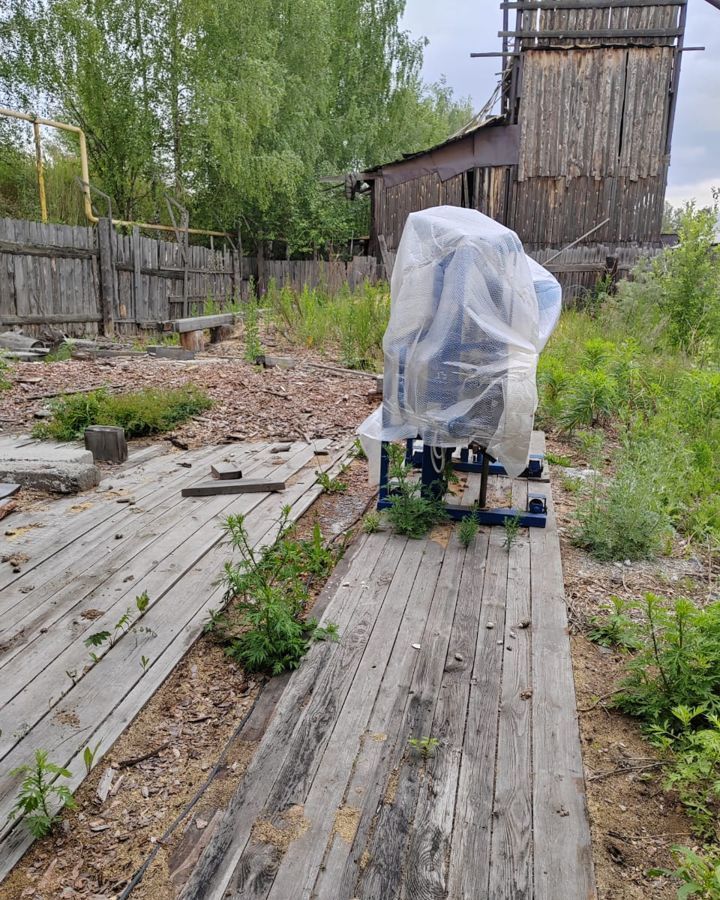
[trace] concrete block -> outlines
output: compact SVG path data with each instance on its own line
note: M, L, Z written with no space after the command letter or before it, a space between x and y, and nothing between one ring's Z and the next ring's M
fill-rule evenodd
M35 441L25 438L1 438L0 443L0 480L13 482L45 491L61 493L71 493L91 489L100 482L100 470L94 465L92 453L74 444L59 444Z
M376 375L376 391L381 394L383 393L384 385L384 375Z

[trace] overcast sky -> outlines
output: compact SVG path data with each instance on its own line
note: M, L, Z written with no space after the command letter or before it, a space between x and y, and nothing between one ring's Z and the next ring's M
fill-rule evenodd
M694 198L703 206L711 201L710 186L720 186L720 12L703 0L689 0L685 45L690 46L706 46L705 52L686 52L683 57L678 106L675 122L667 199L674 204ZM425 35L431 43L425 48L424 76L426 81L437 81L443 74L458 96L471 96L476 112L489 97L496 83L500 59L469 59L470 51L497 51L502 40L496 36L502 25L498 0L408 0L404 19L405 27L415 36Z

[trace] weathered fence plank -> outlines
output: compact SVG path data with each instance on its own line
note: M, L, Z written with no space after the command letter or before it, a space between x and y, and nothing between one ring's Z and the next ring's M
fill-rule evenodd
M237 248L191 245L184 254L177 242L144 237L136 227L130 234L119 234L107 219L101 219L97 227L69 226L0 218L0 327L26 326L32 332L44 325L55 325L70 335L133 334L142 329L158 329L162 324L181 315L204 315L207 300L211 300L222 310L230 303L249 299L255 285L265 290L271 281L301 291L305 286L336 292L346 283L352 288L382 278L382 268L373 257L356 257L347 262L339 260L267 260L260 251L258 257L242 257Z

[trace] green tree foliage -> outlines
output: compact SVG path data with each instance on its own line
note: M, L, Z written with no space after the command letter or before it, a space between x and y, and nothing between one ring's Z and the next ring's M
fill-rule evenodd
M399 25L405 0L276 0L255 0L252 4L223 0L8 0L0 17L0 81L8 85L5 101L13 106L55 116L83 127L87 135L93 182L112 196L116 211L125 217L157 220L164 213L164 191L169 191L189 208L195 225L232 228L240 223L250 237L287 240L292 250L332 249L331 245L366 232L367 203L349 203L335 186L318 185L318 177L358 170L445 139L471 115L468 102L457 103L445 83L424 86L420 77L424 42L412 39ZM62 140L66 153L77 153L73 136Z

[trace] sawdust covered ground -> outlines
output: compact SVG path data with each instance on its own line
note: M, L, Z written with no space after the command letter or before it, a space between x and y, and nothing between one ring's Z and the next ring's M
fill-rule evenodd
M571 644L592 835L595 870L600 900L669 900L676 897L678 885L670 879L647 876L649 868L676 868L669 849L674 845L699 846L689 820L674 794L663 791L661 758L643 736L636 721L612 709L611 695L623 674L628 657L622 653L593 644L584 636L591 619L613 594L628 599L640 599L648 590L668 598L683 595L704 603L718 591L717 577L708 572L707 563L682 541L676 539L671 556L655 560L630 563L600 563L572 545L571 533L578 496L563 487L564 470L562 466L552 466L553 494L558 519L568 611L571 628ZM589 464L570 443L548 437L548 450L570 457L578 468Z
M170 900L175 894L174 884L182 880L203 845L203 840L229 801L255 751L261 735L256 733L253 740L230 740L257 700L267 680L261 676L248 676L209 639L202 637L76 792L77 810L64 813L58 830L34 844L0 889L1 900L110 900L118 895L156 847L160 848L142 881L133 891L132 900ZM350 527L356 535L362 515L375 494L368 484L366 463L357 460L341 477L347 488L343 493L321 496L298 524L299 536L308 536L317 522L328 540ZM196 804L165 841L163 835L200 788L207 783L226 746L227 756ZM105 777L111 782L105 801L98 796L98 787ZM323 586L317 583L312 586L316 597ZM193 858L187 857L185 846L192 847Z

